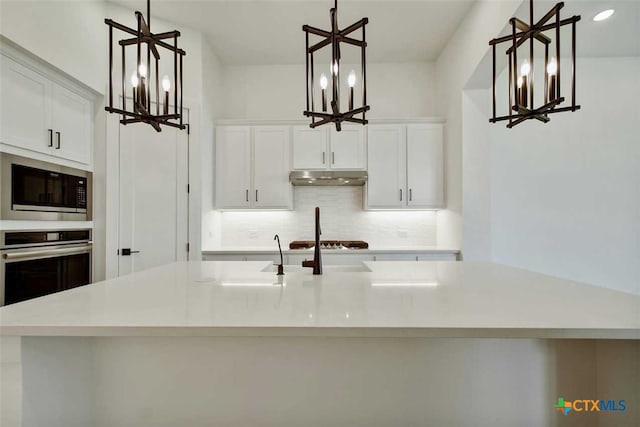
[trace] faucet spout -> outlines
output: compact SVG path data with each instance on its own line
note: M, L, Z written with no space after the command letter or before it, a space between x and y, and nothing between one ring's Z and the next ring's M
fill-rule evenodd
M320 243L320 237L321 233L320 224L320 208L316 206L315 211L315 238L314 257L313 261L308 261L306 260L302 262L302 267L308 267L313 268L313 275L322 275L322 265Z
M279 252L280 254L280 263L277 267L277 275L279 276L284 275L283 264L283 258L280 241L279 237L277 234L274 236L274 240L277 240Z

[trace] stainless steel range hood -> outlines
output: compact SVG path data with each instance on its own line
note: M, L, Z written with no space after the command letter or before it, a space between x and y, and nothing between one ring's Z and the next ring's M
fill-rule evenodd
M367 180L367 171L292 171L289 176L291 184L302 186L361 186L365 184Z

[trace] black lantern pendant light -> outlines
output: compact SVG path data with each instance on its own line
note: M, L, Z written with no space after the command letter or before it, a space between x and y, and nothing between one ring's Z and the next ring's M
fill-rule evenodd
M180 32L176 30L157 34L153 34L150 29L150 0L147 0L147 18L141 12L135 11L137 29L129 28L110 19L104 19L109 28L109 103L105 111L122 115L120 122L124 125L132 123L147 123L160 133L162 125L184 129L182 97L183 92L182 65L186 52L178 47L178 39ZM118 41L121 48L121 108L114 107L114 81L113 32L114 28L132 36ZM173 59L172 68L167 72L172 73L172 79L166 74L160 82L160 53L164 49L170 53L166 56ZM127 66L126 51L129 46L135 47L135 64L129 81L127 81ZM127 100L127 94L131 94L131 102ZM172 99L174 106L169 106Z
M337 14L338 14L337 0L335 0L334 8L330 8L331 30L327 31L306 25L302 26L306 37L306 109L303 114L307 117L311 117L311 128L330 123L335 123L336 130L341 131L341 122L352 122L364 125L368 123L365 114L371 108L367 105L366 94L366 50L365 25L369 22L366 17L342 30L338 28ZM355 70L351 71L346 80L349 90L349 94L347 111L341 112L340 94L341 80L341 69L340 65L341 55L341 43L360 47L362 105L354 109L354 90L357 79ZM327 112L327 90L330 81L323 72L320 77L318 84L321 95L321 105L322 111L316 111L315 93L317 88L314 73L314 54L326 47L331 50L331 61L329 65L330 80L331 84L330 112ZM358 29L362 29L361 40L348 36ZM317 36L321 39L310 46L310 35Z
M514 17L509 20L512 30L511 35L493 39L488 43L492 46L493 60L493 101L491 122L508 121L507 127L511 128L529 119L535 119L545 123L550 121L548 115L554 113L579 110L580 106L576 104L576 86L575 82L576 68L576 24L582 17L576 16L561 20L560 11L565 4L561 2L557 4L537 22L534 22L533 0L529 0L530 24ZM496 48L503 43L510 45L506 51L508 58L508 95L509 115L497 117L496 112ZM565 100L561 89L561 27L571 25L571 106L562 106ZM541 46L544 50L544 93L541 101L536 107L534 95L534 45ZM518 48L523 45L528 49L528 55L519 60ZM545 33L555 34L553 42ZM556 55L550 57L550 51Z

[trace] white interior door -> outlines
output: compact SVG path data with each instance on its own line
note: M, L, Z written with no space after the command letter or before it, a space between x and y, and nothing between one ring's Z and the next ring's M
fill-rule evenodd
M120 126L120 206L119 229L119 276L188 258L187 246L188 240L188 135L186 131L164 126L161 133L156 132L151 126L143 124ZM128 256L123 249L130 249L132 253Z

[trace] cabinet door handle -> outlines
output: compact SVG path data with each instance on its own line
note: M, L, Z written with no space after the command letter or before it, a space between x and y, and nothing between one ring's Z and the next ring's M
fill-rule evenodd
M249 202L249 198L248 193L249 195L249 191L247 188L246 193L246 202Z
M49 142L48 147L53 147L53 129L48 129L49 135Z
M258 191L256 188L255 193L255 201L258 202Z
M412 201L412 190L410 187L409 192L409 201Z
M335 154L336 153L332 152L332 164L335 164Z
M322 163L325 164L325 152L323 152L322 155Z
M56 149L60 149L61 145L61 134L60 132L56 132L57 140Z
M403 199L403 192L401 188L400 190L400 201L404 200Z

